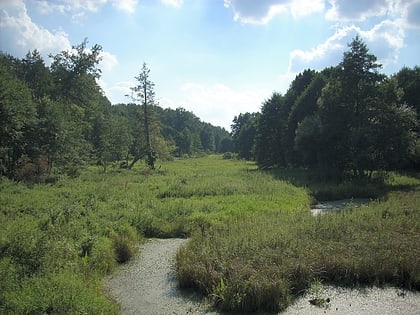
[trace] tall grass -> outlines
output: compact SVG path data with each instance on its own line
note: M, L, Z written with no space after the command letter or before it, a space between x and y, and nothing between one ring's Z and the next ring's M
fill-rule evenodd
M0 178L0 313L12 314L33 313L65 313L116 314L119 308L105 297L101 289L101 279L135 254L138 242L145 237L191 237L190 244L179 252L177 265L180 284L185 287L194 287L213 298L218 307L225 310L275 310L285 308L296 295L306 290L314 278L341 284L366 283L390 283L418 289L418 246L413 240L419 236L418 215L419 191L391 194L385 203L374 203L369 208L313 218L309 213L310 204L314 202L311 187L278 173L259 172L253 163L224 159L220 156L209 156L193 159L183 159L157 164L157 170L152 172L142 165L131 171L116 168L104 173L98 167L91 167L83 171L79 178L62 178L53 185L36 185L29 187ZM419 180L394 174L388 179L395 189L418 186ZM368 261L361 259L369 251Z
M313 282L329 283L341 286L390 285L420 291L420 248L418 241L420 234L420 180L396 174L390 174L385 183L379 188L368 182L375 192L385 186L403 190L383 195L381 201L375 201L365 207L348 209L344 211L315 217L304 211L282 204L272 208L278 211L255 212L250 216L229 219L221 226L214 226L205 234L195 233L187 246L180 250L177 256L178 279L182 287L194 287L213 299L215 306L224 311L244 312L255 311L277 311L285 309L296 297L308 290ZM333 195L333 185L327 184L328 191ZM338 195L342 198L341 192L342 187L338 187ZM349 183L349 187L355 184Z
M154 173L141 165L133 171L112 169L105 173L95 166L84 170L78 178L62 178L53 185L36 185L29 187L0 178L0 311L9 314L34 313L59 313L64 309L69 313L110 314L117 312L115 305L105 298L101 288L100 279L134 255L139 241L144 237L185 237L196 231L206 236L210 228L223 225L226 220L233 218L237 220L258 213L278 211L284 205L292 209L308 208L310 200L305 190L278 181L268 175L255 172L255 165L239 161L224 160L219 156L196 158L163 163ZM61 292L48 297L45 293L54 288Z

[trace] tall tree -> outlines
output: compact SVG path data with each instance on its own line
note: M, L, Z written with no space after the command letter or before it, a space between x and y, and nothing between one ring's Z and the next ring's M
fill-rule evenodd
M285 130L288 114L288 110L284 96L278 93L274 93L271 97L263 103L261 110L261 114L259 118L257 130L255 147L256 151L256 159L258 164L261 168L265 168L275 166L285 166L286 164L282 143L282 136Z
M257 131L257 113L245 113L235 117L233 121L232 128L232 133L237 153L239 157L249 160L255 159L255 139Z
M55 101L61 104L62 110L67 119L62 126L64 130L61 137L67 141L66 150L60 157L61 162L65 164L71 163L78 164L83 161L90 159L94 151L94 142L97 137L94 133L94 125L96 120L102 109L101 107L104 97L103 92L96 81L100 76L101 70L97 67L101 59L102 46L98 45L88 48L87 45L88 42L86 38L80 45L73 46L71 50L62 52L52 57L53 61L50 68L55 86L54 92L52 96Z
M382 66L376 62L376 55L370 54L366 44L357 36L349 45L350 50L344 53L343 59L339 66L342 68L340 79L343 85L343 99L346 105L350 110L351 129L350 136L350 148L351 167L355 175L363 178L366 159L363 153L369 151L370 142L367 133L371 121L370 118L371 109L375 104L378 84L385 78L378 71Z
M151 169L155 168L156 155L153 149L151 144L150 127L150 121L152 108L155 104L155 95L154 88L155 84L150 80L150 70L145 62L144 62L141 70L139 75L134 78L138 81L138 85L132 88L132 90L135 94L135 100L141 102L143 108L144 114L144 129L146 141L146 145L144 154L146 155L146 160L148 165ZM137 160L142 157L136 156Z
M6 65L7 59L2 57L0 67L0 174L5 175L11 178L15 176L19 161L21 157L28 153L31 145L28 141L28 136L35 128L37 122L36 117L36 107L32 100L31 94L30 90L24 82L18 79L12 69Z

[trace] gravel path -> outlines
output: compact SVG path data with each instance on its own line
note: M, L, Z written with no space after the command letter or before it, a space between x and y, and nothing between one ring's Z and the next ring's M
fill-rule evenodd
M180 292L177 287L174 266L176 253L179 247L188 241L184 239L152 239L141 246L139 255L126 264L120 267L118 271L106 280L105 287L110 294L121 306L121 312L123 315L134 314L149 315L202 314L207 314L206 307L194 293L190 293Z
M179 247L186 244L187 240L181 239L152 239L141 246L139 255L126 264L120 267L118 271L105 280L105 288L114 299L120 304L122 315L134 314L139 315L182 315L186 314L197 315L215 315L219 313L210 310L208 306L195 294L182 292L177 288L174 266L176 253ZM312 292L299 299L283 313L287 315L306 314L372 314L389 315L393 314L420 315L420 294L402 291L394 288L382 289L350 290L326 286L318 290L315 296ZM331 300L325 307L320 307L309 304L309 300L317 297Z

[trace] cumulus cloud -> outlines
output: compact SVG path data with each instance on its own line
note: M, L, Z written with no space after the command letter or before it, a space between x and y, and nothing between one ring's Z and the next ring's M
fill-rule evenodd
M0 41L2 47L11 50L10 52L19 55L23 55L29 50L38 49L45 56L49 53L53 53L65 50L70 49L71 45L68 36L65 32L59 30L50 32L50 31L34 23L29 16L25 4L21 1L13 1L9 3L1 2L0 5L0 27L2 31L2 35Z
M407 6L405 16L407 24L408 27L413 28L420 29L420 1L415 1Z
M135 86L135 82L129 81L121 81L114 83L110 84L104 77L99 78L98 82L105 94L112 104L123 103L127 103L131 102L130 96L132 92L130 88Z
M30 50L37 49L48 63L48 54L55 54L65 50L71 50L71 44L68 37L68 34L63 31L50 31L34 23L28 14L25 4L21 1L14 1L7 4L0 2L0 28L2 31L2 35L0 39L0 44L2 48L13 55L22 57ZM117 57L109 52L103 51L101 54L101 59L100 66L103 70L108 71L115 67L118 63Z
M359 34L365 39L367 44L369 48L378 58L379 62L383 64L384 67L397 61L400 49L402 49L404 45L404 39L405 35L404 30L401 23L397 21L385 20L377 24L372 29L367 31L359 30Z
M352 37L355 37L358 29L353 26L349 27L345 27L336 31L335 33L324 42L309 50L294 49L290 54L288 72L295 73L300 72L306 68L319 69L337 64L340 60L344 51L345 51L346 43L350 42Z
M319 70L329 66L337 65L342 59L343 53L348 50L348 45L358 34L365 41L371 53L377 56L378 60L384 67L397 61L398 55L400 50L404 44L404 29L399 21L385 20L373 26L370 30L364 30L357 26L353 25L348 26L337 29L336 32L325 41L312 49L306 50L297 49L290 52L289 67L289 72L294 73L300 72L306 68L310 68Z
M110 3L116 8L127 13L134 13L138 2L138 0L58 0L54 2L45 0L40 0L36 2L41 13L47 14L56 13L67 14L72 14L74 20L76 20L82 16L84 16L85 12L97 12L104 4Z
M138 0L113 0L112 2L113 6L120 10L130 14L134 13L137 6Z
M318 13L324 11L324 0L262 0L258 1L252 0L224 0L224 4L226 8L232 8L234 15L234 20L239 21L243 23L264 25L270 22L277 15L285 13L290 14L295 18L306 16L314 13Z
M206 85L198 83L185 83L180 88L180 97L175 100L173 96L169 97L164 97L160 100L161 106L182 107L193 112L204 121L212 123L214 125L223 127L229 130L234 116L238 115L245 112L254 112L259 111L260 106L264 99L269 95L269 91L256 89L235 89L224 84Z
M105 51L102 51L100 56L101 58L101 60L99 64L100 68L104 70L105 71L111 71L114 67L118 65L118 61L116 56L115 55Z
M370 17L377 16L381 16L385 15L388 11L393 1L391 0L386 1L382 0L351 0L353 1L345 0L329 0L331 7L326 14L326 18L333 21L363 21Z
M182 6L184 1L185 0L161 0L162 3L166 6L174 7L178 8Z

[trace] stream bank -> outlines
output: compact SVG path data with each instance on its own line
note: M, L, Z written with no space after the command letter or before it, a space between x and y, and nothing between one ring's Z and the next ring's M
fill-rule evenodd
M139 254L130 261L122 266L112 275L105 279L104 287L111 297L119 303L122 315L179 315L183 314L200 315L216 315L221 313L213 311L209 305L198 295L193 292L181 291L177 285L174 264L177 250L189 240L182 239L151 239L141 246ZM394 288L371 288L355 290L330 286L321 286L315 290L311 289L307 294L301 297L281 314L289 315L330 314L370 314L387 315L395 314L418 315L420 308L420 293L404 291ZM311 304L310 301L315 299L330 300L321 307Z

